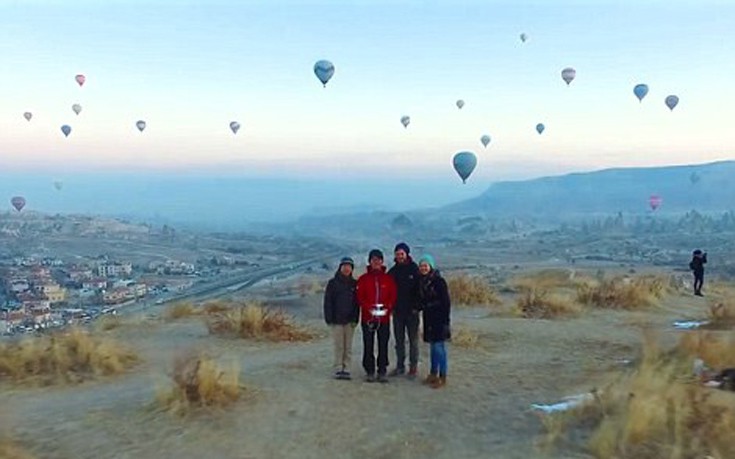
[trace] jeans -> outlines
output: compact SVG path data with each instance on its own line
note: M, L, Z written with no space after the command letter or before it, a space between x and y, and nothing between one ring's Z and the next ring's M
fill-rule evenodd
M390 324L381 324L376 330L372 330L367 326L369 325L362 323L363 345L363 368L368 375L375 375L376 367L376 361L374 353L375 341L375 337L377 334L378 347L377 368L378 374L382 375L386 374L386 370L389 364L388 357L388 344L390 337Z
M419 354L419 338L418 334L419 322L419 318L418 314L409 313L407 316L394 315L393 320L395 341L396 359L396 367L399 369L405 369L406 352L405 345L406 334L408 335L409 343L409 360L410 368L414 369L418 366Z
M430 343L431 368L430 373L434 375L446 376L448 364L447 363L447 353L444 340L439 342L434 342Z

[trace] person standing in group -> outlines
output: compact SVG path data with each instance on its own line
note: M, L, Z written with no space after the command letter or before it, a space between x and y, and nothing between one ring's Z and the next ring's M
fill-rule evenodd
M396 299L396 286L393 278L386 273L383 254L380 250L374 249L369 252L367 272L358 278L357 285L357 298L361 313L361 324L364 348L363 355L363 367L366 373L366 382L372 382L376 381L376 361L374 351L376 335L378 343L377 372L377 380L382 383L388 383L386 372L389 363L388 356L388 344L390 337L390 318Z
M331 329L334 343L334 379L351 379L351 367L352 345L354 330L358 322L359 316L356 294L357 282L353 277L354 263L350 257L345 257L340 260L339 267L333 278L329 280L324 295L324 320Z
M393 321L396 356L396 368L391 372L391 376L399 376L406 373L405 368L406 352L405 339L408 334L409 346L409 366L408 377L412 379L416 377L419 357L418 333L419 323L418 287L419 273L418 266L412 259L410 255L410 248L404 241L394 247L395 264L388 272L394 279L397 289L397 298L393 314Z
M704 296L701 291L704 279L704 266L707 262L707 253L699 249L693 251L693 257L689 264L690 269L693 271L694 279L694 295L699 296Z
M440 388L446 385L448 365L445 341L451 339L450 319L451 303L447 284L437 269L433 256L427 254L421 257L418 265L420 274L419 287L419 294L420 306L423 313L423 335L424 341L430 344L431 368L425 382L433 388Z

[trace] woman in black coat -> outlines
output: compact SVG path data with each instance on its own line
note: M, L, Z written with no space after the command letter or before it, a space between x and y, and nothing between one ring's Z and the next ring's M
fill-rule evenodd
M430 372L425 381L434 388L441 388L446 384L447 368L447 355L445 341L451 338L450 321L450 314L451 306L447 283L435 268L435 261L431 255L423 255L419 261L419 294L420 304L423 314L423 337L425 342L430 343L431 367Z

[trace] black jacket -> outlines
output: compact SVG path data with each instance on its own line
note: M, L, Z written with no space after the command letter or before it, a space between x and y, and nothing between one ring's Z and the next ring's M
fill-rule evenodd
M690 269L697 273L704 273L704 267L703 265L707 263L707 257L706 253L699 257L693 257L689 265Z
M423 338L427 343L445 341L451 338L450 321L450 314L451 306L447 283L438 271L434 270L425 276L420 276L419 283L419 290L420 306L423 312Z
M330 279L325 290L324 299L324 320L329 325L346 325L350 323L358 322L359 316L359 310L356 297L356 289L357 281L352 277L347 277L343 275L338 271L332 279Z
M419 309L418 282L420 275L418 270L418 266L409 256L405 263L396 263L387 273L393 277L397 287L397 300L395 305L393 314L405 317L412 313L416 313Z

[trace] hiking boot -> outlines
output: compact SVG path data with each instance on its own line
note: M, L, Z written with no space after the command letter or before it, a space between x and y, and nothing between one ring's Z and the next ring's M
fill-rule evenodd
M437 375L433 374L429 374L423 381L424 384L430 385L434 383L438 378Z
M387 374L379 374L378 377L378 382L383 383L388 383L389 381L386 375Z
M430 387L434 389L438 389L444 387L446 384L446 376L441 376L437 378L436 378Z
M413 380L417 378L417 367L411 367L407 375L407 378Z
M702 297L704 296L701 291L698 291L694 293L696 294L694 295Z
M370 373L372 374L367 374L365 381L369 383L372 383L376 382L376 377L374 373Z
M341 370L336 370L333 375L334 379L341 380L339 379L343 379L343 374L345 373Z
M343 371L342 374L342 379L347 380L351 380L352 378L351 373L348 371Z
M397 367L389 373L390 378L391 377L395 377L400 376L405 374L405 368L401 367Z

